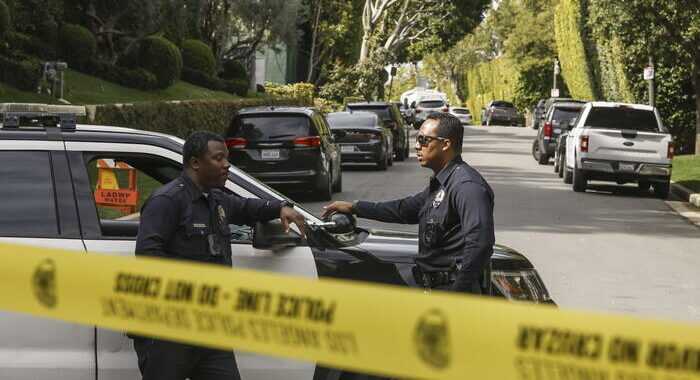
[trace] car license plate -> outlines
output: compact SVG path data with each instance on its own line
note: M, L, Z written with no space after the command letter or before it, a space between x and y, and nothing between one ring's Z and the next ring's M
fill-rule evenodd
M355 146L349 145L344 145L342 146L341 147L341 153L350 153L355 151Z
M278 149L265 149L261 150L261 157L264 159L276 159L280 158L280 150Z
M619 171L624 172L633 172L635 167L635 165L634 164L626 163L620 163L619 166Z

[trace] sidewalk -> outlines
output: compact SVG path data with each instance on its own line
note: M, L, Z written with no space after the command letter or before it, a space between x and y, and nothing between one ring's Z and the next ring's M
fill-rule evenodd
M681 185L675 183L671 183L671 193L682 200L681 201L667 200L666 203L682 216L698 227L700 227L700 194L688 189Z

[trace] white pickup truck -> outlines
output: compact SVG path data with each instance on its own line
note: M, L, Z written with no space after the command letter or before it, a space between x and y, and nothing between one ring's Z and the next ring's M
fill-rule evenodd
M655 108L646 105L603 102L590 102L583 107L577 117L570 124L571 129L567 136L564 175L564 182L573 184L573 190L579 192L585 191L589 180L613 181L622 184L629 182L637 182L640 189L648 189L653 186L654 196L665 199L669 192L674 146L671 135L662 123L658 112Z

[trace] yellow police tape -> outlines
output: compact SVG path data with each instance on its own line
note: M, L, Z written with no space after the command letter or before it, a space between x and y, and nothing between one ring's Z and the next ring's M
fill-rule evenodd
M260 272L154 259L135 259L3 244L0 249L0 308L19 312L225 349L235 348L253 352L318 362L322 365L381 375L430 379L610 379L679 380L700 378L700 326L563 310L555 308L444 293L423 294L420 290L325 279L318 281Z

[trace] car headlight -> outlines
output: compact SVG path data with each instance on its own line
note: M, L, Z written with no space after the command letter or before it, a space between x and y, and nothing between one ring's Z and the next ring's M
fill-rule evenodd
M536 302L538 303L550 301L550 297L545 286L536 270L530 268L529 270L509 271L495 270L491 272L491 280L494 287L498 291L506 298L510 300L516 300Z

